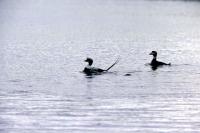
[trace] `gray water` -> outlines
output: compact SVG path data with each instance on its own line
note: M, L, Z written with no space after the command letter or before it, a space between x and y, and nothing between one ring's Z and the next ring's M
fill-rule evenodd
M200 133L200 28L200 1L166 1L120 0L12 0L0 0L0 7L0 109L0 133L100 133L104 132L125 133ZM81 72L86 64L83 60L87 57L94 58L94 66L105 68L109 67L120 55L120 62L107 73L101 75L87 76ZM152 58L149 54L152 50L158 51L158 59L165 62L171 62L173 66L158 68L155 72L146 64L150 62ZM124 76L127 74L132 74L129 76Z

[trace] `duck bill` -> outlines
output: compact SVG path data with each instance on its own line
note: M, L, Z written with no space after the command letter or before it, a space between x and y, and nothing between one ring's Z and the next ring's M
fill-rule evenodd
M152 51L149 55L153 55Z

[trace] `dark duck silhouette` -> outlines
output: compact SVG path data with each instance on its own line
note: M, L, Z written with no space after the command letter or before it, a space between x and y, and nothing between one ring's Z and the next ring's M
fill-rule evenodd
M170 63L166 63L158 61L157 60L157 52L156 51L152 51L149 55L153 55L153 58L150 64L151 65L153 70L156 70L158 67L166 65L170 66L172 64Z
M93 59L89 58L88 58L84 61L89 63L88 64L84 69L83 72L87 74L88 75L96 74L100 74L104 72L106 72L111 69L114 65L118 63L119 59L117 59L117 61L107 69L102 69L94 67L92 67L93 61Z

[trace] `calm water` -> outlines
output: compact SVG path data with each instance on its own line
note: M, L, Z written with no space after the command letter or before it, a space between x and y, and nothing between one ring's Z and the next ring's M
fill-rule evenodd
M131 0L63 0L56 1L52 0L0 0L0 7L0 116L0 133L100 133L104 132L125 133L200 133L200 128L200 9L200 2L196 1L153 1ZM101 75L89 77L80 72L86 64L82 61L87 57L91 57L95 60L94 65L104 69L108 67L120 56L120 63L111 69L109 73ZM172 67L164 67L160 68L155 71L145 64L150 62L152 58L149 54L153 50L158 51L158 58L163 61L172 63ZM123 76L128 73L132 76Z

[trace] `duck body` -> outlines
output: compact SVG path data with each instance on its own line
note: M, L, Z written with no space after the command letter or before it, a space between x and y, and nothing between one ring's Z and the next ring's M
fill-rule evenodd
M84 73L89 74L96 74L101 73L107 71L99 68L93 67L88 65L88 66L85 67L83 71Z
M93 60L90 58L88 58L84 61L89 63L88 64L84 69L83 72L88 75L92 75L101 74L101 73L107 71L99 68L93 67L92 68Z
M153 68L155 68L166 65L171 65L171 63L166 63L158 61L157 60L157 52L155 51L153 51L149 54L154 56L153 57L153 58L150 64L152 67Z
M88 64L84 69L83 72L88 75L94 75L92 74L96 75L94 74L100 74L104 72L108 72L108 70L112 68L114 65L118 63L119 59L107 69L103 69L94 67L92 67L93 61L91 58L88 58L84 61L89 63Z
M152 60L150 64L151 66L155 66L156 67L166 65L170 65L170 62L169 64L155 60L157 59L156 58L152 59Z

